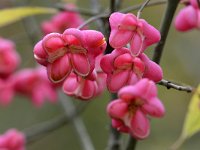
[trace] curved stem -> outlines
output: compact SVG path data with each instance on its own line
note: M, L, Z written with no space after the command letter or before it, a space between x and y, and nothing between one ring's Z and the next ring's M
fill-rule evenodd
M173 144L171 148L170 146L170 150L178 150L180 147L184 142L184 140L182 139L180 139L177 141L176 142L174 145Z
M167 38L170 27L171 24L177 7L180 0L168 0L167 7L165 14L164 19L161 26L161 39L159 43L157 45L155 49L153 57L153 61L159 64L160 62L163 51L164 46Z
M185 135L184 137L183 133L178 140L168 149L171 150L178 150L180 147L185 141L187 139Z
M142 12L145 7L150 1L151 0L146 0L145 2L140 8L137 13L137 18L140 18Z
M96 20L100 19L101 18L106 18L110 15L106 14L101 14L94 16L85 21L84 23L80 25L77 29L82 29L82 28Z

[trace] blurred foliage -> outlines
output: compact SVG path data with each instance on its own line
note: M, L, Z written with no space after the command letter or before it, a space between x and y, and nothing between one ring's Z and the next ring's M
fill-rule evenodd
M199 38L199 32L197 30L185 33L176 32L172 24L169 34L161 62L164 73L164 78L181 83L185 83L196 87L200 80L200 70L198 66L200 53L199 48L200 44L198 40ZM169 90L159 85L159 96L166 108L166 114L163 119L151 119L151 132L150 137L142 141L138 142L137 149L140 150L164 150L169 148L180 135L182 126L184 121L184 117L186 113L191 94L181 92L171 89ZM54 117L62 112L59 105L46 104L45 106L39 109L34 108L29 101L29 100L19 95L10 106L4 108L0 108L0 117L1 121L0 128L1 133L10 128L15 127L19 129L23 129L31 126L37 123ZM29 17L19 22L0 28L0 34L2 37L11 39L15 41L17 49L22 57L22 63L21 68L33 66L36 64L33 58L33 43L29 37L27 32L40 32L40 24L43 20L48 19L52 15L44 15L40 16ZM102 150L106 148L110 121L105 112L106 105L110 99L107 92L102 96L92 101L82 115L88 131L94 143L96 150ZM74 150L81 150L79 142L70 124L53 132L41 139L27 146L27 150L44 150L42 149L55 150L67 149ZM54 7L59 0L0 0L0 8L9 8L15 6L37 6ZM143 9L142 17L157 28L159 28L165 8L165 4L161 6L156 6ZM199 150L200 133L196 135L186 142L181 149L186 150L190 149L195 150ZM90 9L90 0L76 0L78 6L85 8ZM142 0L136 0L134 1L123 1L123 7L131 6L132 5L143 2ZM101 0L102 9L107 9L109 2L108 0ZM152 56L153 51L153 47L146 51L149 56ZM122 142L127 143L127 135L123 135ZM36 39L37 41L43 36L39 35ZM76 100L75 103L81 103ZM27 24L27 22L32 24Z
M36 7L16 7L18 8L2 9L0 12L0 19L1 17L0 23L0 27L1 27L5 26L14 22L22 19L29 16L42 14L55 13L58 11L55 9L48 8Z

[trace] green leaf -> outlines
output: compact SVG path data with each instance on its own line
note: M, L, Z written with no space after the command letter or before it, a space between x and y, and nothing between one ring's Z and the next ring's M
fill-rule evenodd
M180 137L175 143L172 147L171 149L176 149L181 146L184 141L189 138L196 133L200 131L200 85L199 85L191 99L190 102L187 114L186 113L186 118L184 124L181 136Z
M26 17L34 15L43 14L56 13L57 11L57 10L52 8L38 7L18 7L14 8L4 9L0 10L0 27L7 25L14 22L22 19Z

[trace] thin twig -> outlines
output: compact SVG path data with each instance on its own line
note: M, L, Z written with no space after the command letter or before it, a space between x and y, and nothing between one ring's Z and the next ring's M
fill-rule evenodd
M74 12L79 13L86 16L91 16L98 15L98 12L95 12L87 9L81 8L67 8L65 5L61 4L56 4L55 8L61 10L59 11L63 11Z
M135 150L137 144L137 140L130 136L129 139L128 144L126 148L126 150Z
M116 7L115 5L116 10L119 10L123 1L121 0L116 0Z
M108 145L107 149L110 150L120 150L121 141L120 140L121 135L120 132L119 132L114 128L113 128L111 124L110 129L110 131ZM112 95L112 100L118 99L117 98L117 94L112 94L111 97Z
M65 125L69 120L69 119L67 120L65 116L66 115L62 115L60 116L59 116L51 120L47 121L34 125L34 126L24 130L23 132L24 132L26 138L26 142L29 143L30 143L36 140L42 136L43 135L49 133L54 130L59 128Z
M78 27L78 29L82 29L83 28L87 25L98 19L102 18L106 18L110 15L106 14L102 14L98 15L95 15L97 16L92 17L87 20L82 24Z
M95 150L94 146L93 145L89 135L81 118L77 116L75 116L72 121L72 123L78 136L84 150ZM76 110L73 104L68 97L64 97L62 93L59 93L59 95L60 99L59 99L62 106L65 112L65 115L68 117L75 113L76 111Z
M145 2L140 8L137 13L137 18L140 18L142 12L145 7L150 1L151 0L146 0Z
M55 130L65 125L70 122L73 118L83 112L85 109L87 105L87 104L82 105L82 104L79 106L77 106L77 111L66 119L66 115L61 115L54 118L50 120L42 122L43 123L39 123L35 125L33 125L33 126L23 130L24 133L26 137L26 142L28 143L32 142L37 139L42 137Z
M125 13L132 11L137 10L141 8L142 4L137 4L139 5L134 5L123 9L119 11ZM147 7L154 6L164 4L168 3L167 2L167 0L158 0L156 1L150 2L145 6Z
M113 49L110 44L109 41L109 37L111 32L111 28L109 22L109 17L108 17L105 19L105 34L107 45L105 52L105 54L108 54L112 52L113 50ZM116 4L117 0L110 0L110 4L109 15L108 16L109 16L116 11Z
M82 28L98 19L102 18L106 18L105 19L109 17L110 15L110 13L103 13L92 17L87 20L82 24L78 27L78 29L82 29ZM141 4L137 4L139 5L135 5L118 11L121 12L126 13L132 11L140 9L140 7L143 5ZM146 6L146 7L159 5L164 4L168 1L165 0L157 0L159 1L151 2Z
M101 10L101 6L99 0L90 0L91 9L93 13L99 14L100 10ZM96 23L98 29L99 29L103 34L105 30L104 29L103 20L101 19L97 19L95 23Z
M161 26L161 39L160 41L156 46L153 57L153 61L159 64L161 59L162 54L164 47L168 34L170 27L171 24L177 7L180 0L168 0L167 8L165 14L164 19Z
M175 83L170 82L172 81L163 80L165 79L161 80L161 81L157 83L160 85L164 86L168 89L172 88L180 91L185 91L189 93L194 91L194 88L190 86L187 85L187 86L180 85Z
M67 8L62 4L58 4L54 7L61 11L63 11L76 12L86 16L94 16L99 14L98 12L94 12L90 10L83 8ZM141 6L143 4L139 4L137 5L131 6L127 8L123 8L125 9L120 10L120 12L125 12L123 13L129 12L134 10L138 10ZM158 1L150 2L147 6L147 7L149 6L153 6L157 5L164 4L168 1L166 0L156 0ZM118 10L119 8L118 4L117 6L114 7ZM119 1L119 6L121 2L121 0L117 0Z

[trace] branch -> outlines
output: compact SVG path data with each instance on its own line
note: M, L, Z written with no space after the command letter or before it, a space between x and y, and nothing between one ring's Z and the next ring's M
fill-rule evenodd
M84 124L82 120L82 119L77 116L76 116L72 119L72 123L79 138L79 140L80 140L84 150L95 150L95 149L87 132ZM64 98L62 93L59 93L60 97L60 99L59 99L62 106L65 112L65 115L68 117L75 113L76 111L76 110L73 104L69 99L70 98L65 97Z
M85 26L101 18L105 19L109 17L110 15L110 13L105 13L107 12L100 14L92 17L87 20L77 28L80 29L81 29ZM131 11L140 9L143 4L138 4L140 5L136 5L120 10L119 11L119 12L126 13ZM159 0L157 1L148 3L148 5L146 5L146 7L159 5L167 3L166 2L166 0Z
M99 14L100 10L101 10L101 6L99 0L90 0L91 9L93 13ZM102 19L98 19L96 22L96 24L99 30L103 33L104 33L104 29L103 20Z
M58 3L60 4L56 4L55 8L61 11L63 11L74 12L79 13L86 16L92 16L97 15L100 13L92 11L87 9L81 8L66 8L66 6L62 4Z
M108 17L105 19L105 34L107 45L105 52L105 54L108 54L112 52L113 50L113 48L111 46L109 42L109 37L111 32L111 28L109 22L109 16L116 11L116 6L117 0L110 0L110 7L109 11L110 9Z
M108 143L108 148L106 149L111 150L119 150L121 145L120 140L121 135L116 129L112 127L112 123L110 126L110 129ZM109 18L105 19L107 20L106 25L106 34L107 32L106 36L108 45L107 46L105 53L107 54L111 53L113 49L110 44L109 42L109 38L111 30L109 22ZM116 3L119 1L115 0L110 0L110 12L109 16L114 12L115 12L117 8L116 7ZM117 98L117 94L111 94L111 101L116 99Z
M140 18L142 12L146 5L149 5L147 4L151 1L150 0L146 0L146 1L140 8L137 13L137 18Z
M83 105L77 106L77 112L72 114L66 120L66 116L65 115L61 115L50 120L40 123L37 124L27 129L24 129L23 131L26 137L26 142L29 143L34 141L39 138L40 138L45 135L65 125L71 121L74 117L78 115L86 109L87 104Z
M173 17L175 13L177 7L180 0L168 0L167 8L165 14L164 19L161 26L161 39L159 43L157 45L155 49L153 57L153 61L159 64L160 62L160 61L162 54L165 43L168 35L169 29L173 19Z
M115 6L116 0L110 0L110 14L116 11L116 6L115 8L116 4Z
M125 8L121 10L120 11L120 12L125 13L136 10L140 9L143 4L139 4L137 5L131 6L127 8ZM150 2L144 7L154 6L163 4L167 3L167 0L156 0L158 1Z
M137 140L130 136L129 139L128 144L126 150L135 150L137 142Z
M97 20L101 18L107 18L109 15L105 13L106 14L100 14L92 17L87 20L78 27L76 28L78 29L82 29L82 28L96 20Z
M189 93L193 92L194 90L194 88L190 86L187 85L187 86L180 85L175 83L170 82L172 81L163 80L165 79L162 80L156 84L158 84L164 86L168 89L172 88L180 91L185 91Z
M51 120L47 121L37 124L32 127L28 128L30 129L26 129L22 132L24 132L26 138L26 142L28 143L32 142L36 140L43 135L49 133L54 130L59 128L60 127L64 126L70 119L71 119L73 118L67 119L66 119L65 115L61 115L63 116L59 116Z
M119 132L114 128L113 128L111 124L110 128L110 132L108 144L108 148L106 149L111 150L120 150L120 144L121 146L120 137L121 136L120 132ZM117 94L112 94L111 97L112 95L112 100L117 99Z
M116 5L115 6L116 10L119 10L121 6L122 2L122 0L116 0Z

